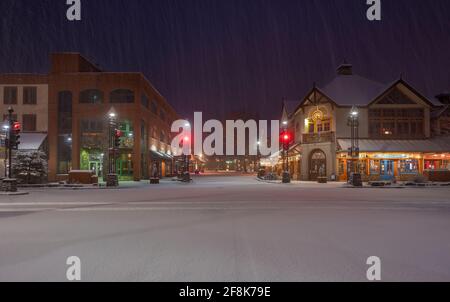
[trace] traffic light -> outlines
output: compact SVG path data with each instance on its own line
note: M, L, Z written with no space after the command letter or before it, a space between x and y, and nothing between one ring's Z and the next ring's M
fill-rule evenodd
M121 143L120 140L123 135L123 132L121 130L117 129L116 128L114 135L114 146L115 148L119 148Z
M11 149L17 150L20 143L20 139L21 125L20 123L16 121L17 122L12 122L12 124L10 128L9 143Z
M289 146L292 140L292 136L291 135L288 131L285 131L280 134L280 139L284 149L286 150Z

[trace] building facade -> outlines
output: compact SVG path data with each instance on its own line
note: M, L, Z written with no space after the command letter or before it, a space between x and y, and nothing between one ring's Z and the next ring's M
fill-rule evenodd
M360 172L365 180L410 180L429 169L450 169L450 138L444 130L432 131L433 125L438 124L444 129L448 126L447 122L448 106L442 103L430 101L402 79L387 85L376 82L354 74L351 64L343 64L337 70L337 76L327 85L323 87L314 86L300 102L284 102L282 119L288 122L288 130L295 134L295 139L289 154L289 167L294 179L303 180L315 180L320 176L343 181L347 180L351 172ZM351 144L351 129L348 124L349 115L352 108L357 108L359 125L358 129L359 157L355 163L349 155Z
M48 79L47 75L18 74L12 74L8 75L0 75L0 110L3 125L7 125L8 111L9 107L14 108L13 119L21 123L22 127L22 133L21 135L23 143L19 144L19 150L47 149L45 145L48 128ZM6 165L4 139L6 134L2 126L0 135L2 143L0 146L0 176L4 175Z
M38 86L37 95L45 95L45 105L41 108L43 122L38 114L36 129L45 129L48 134L49 155L48 166L49 181L65 180L70 170L90 170L101 176L105 176L108 150L109 113L114 112L117 117L117 127L124 134L120 141L119 153L116 165L120 180L139 180L147 178L155 165L160 176L172 175L172 159L170 147L172 136L170 129L173 121L177 118L177 114L164 98L141 73L127 72L105 72L77 53L57 53L51 55L51 68L48 75L40 77L42 87ZM21 91L21 87L25 85L17 78L4 83L3 78L10 78L5 74L0 82L1 87L11 85ZM17 112L21 115L24 109L17 107ZM4 104L3 113L8 104ZM16 98L21 98L19 91Z

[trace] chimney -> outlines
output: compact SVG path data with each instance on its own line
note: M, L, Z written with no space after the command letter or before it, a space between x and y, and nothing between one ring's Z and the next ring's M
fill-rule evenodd
M446 105L450 105L450 94L449 92L446 92L442 93L436 96L436 100L437 98L439 102Z
M340 75L352 75L353 73L352 68L353 70L353 66L352 65L345 62L344 63L340 65L337 69L337 74Z

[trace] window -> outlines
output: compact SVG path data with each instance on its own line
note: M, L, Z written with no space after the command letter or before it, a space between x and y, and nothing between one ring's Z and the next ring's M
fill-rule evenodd
M160 109L160 114L159 115L162 121L165 121L166 117L166 114L164 110L162 109Z
M380 172L380 161L378 160L370 160L369 163L370 174L373 175L378 175Z
M322 123L318 123L317 126L317 131L319 132L323 132L323 124Z
M153 100L151 103L151 112L155 114L156 116L158 113L156 101Z
M37 104L37 88L35 87L24 87L23 92L23 104L26 105L33 105Z
M149 97L148 99L147 95L143 94L141 96L141 103L144 107L148 109L149 107Z
M23 117L23 124L22 122L23 131L28 132L36 131L36 115L34 114L24 114Z
M165 134L163 130L161 130L160 133L160 140L161 142L165 142L166 139Z
M71 134L72 130L72 93L69 91L64 91L59 93L58 102L58 130L59 134Z
M362 175L367 175L367 161L365 160L360 160L359 162L358 160L358 165L359 173Z
M79 102L81 103L88 104L98 104L103 103L104 95L105 94L101 91L96 89L88 89L80 92Z
M4 87L4 104L17 104L17 87Z
M418 172L418 161L416 160L400 160L398 163L398 167L400 174L417 174Z
M383 136L387 136L386 137L395 135L395 125L394 121L384 121L382 125L382 132Z
M314 129L315 127L314 122L309 122L308 127L308 131L310 134L314 133L315 129Z
M72 146L71 141L67 139L70 138L72 134L72 92L68 91L62 91L58 93L58 135L57 158L57 174L66 174L70 171L71 167L72 153Z
M370 136L373 137L379 136L381 132L381 122L377 120L372 120L371 122L370 120L369 128Z
M102 120L92 119L83 119L80 121L81 127L81 132L84 133L103 133L103 122Z
M411 100L403 93L397 88L395 88L391 93L377 103L380 104L390 104L388 105L397 104L414 104L416 103Z
M113 103L134 103L134 98L135 100L134 93L132 90L124 89L118 89L113 91L112 91L110 95L110 102Z
M397 122L397 132L399 136L407 137L409 133L409 125L408 121L404 121L402 120Z
M424 136L424 110L420 108L394 109L388 108L390 109L369 109L369 132L371 137L376 138L408 138L412 137L419 138Z

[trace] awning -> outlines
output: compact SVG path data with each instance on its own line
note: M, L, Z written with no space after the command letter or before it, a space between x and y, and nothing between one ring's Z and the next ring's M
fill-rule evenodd
M281 157L281 151L277 151L270 156L263 158L260 159L260 164L263 166L275 166L279 161Z
M19 150L36 150L40 149L44 142L47 136L47 133L21 133L20 135L20 139Z
M380 140L360 139L358 140L360 152L450 152L450 137L441 137L437 138L422 140ZM339 139L337 140L339 147L339 152L348 152L348 149L351 148L351 139Z
M170 155L166 154L162 152L151 150L150 151L150 156L155 160L160 160L164 161L171 160L174 158Z

